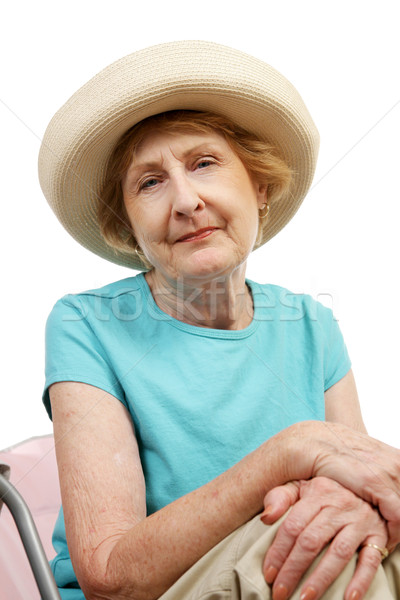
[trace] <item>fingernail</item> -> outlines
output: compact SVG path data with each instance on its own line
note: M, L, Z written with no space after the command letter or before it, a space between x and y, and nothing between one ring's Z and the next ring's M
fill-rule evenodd
M263 517L268 517L271 513L273 509L274 508L270 505L268 505L261 514L260 516L261 520Z
M273 590L273 600L287 600L288 598L288 591L287 589L284 585L280 584Z
M300 598L300 600L314 600L317 594L315 589L311 587L307 587L301 595Z
M360 592L356 590L355 591L354 590L350 596L349 600L359 600L360 596Z
M268 584L272 584L275 579L277 575L278 571L275 567L271 566L270 566L265 570L264 575L265 579Z

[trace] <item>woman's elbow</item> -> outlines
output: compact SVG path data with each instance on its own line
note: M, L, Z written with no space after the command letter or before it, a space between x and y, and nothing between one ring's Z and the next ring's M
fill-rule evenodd
M77 577L81 588L86 600L156 600L160 595L155 595L152 587L141 578L135 575L136 570L134 564L132 564L128 574L119 566L118 570L108 563L106 567L100 568L92 563L84 569L76 569L78 572Z

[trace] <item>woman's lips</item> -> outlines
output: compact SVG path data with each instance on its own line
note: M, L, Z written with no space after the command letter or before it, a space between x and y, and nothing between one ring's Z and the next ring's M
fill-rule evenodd
M177 241L178 242L191 242L203 239L207 237L217 230L217 228L213 227L207 227L209 228L205 228L192 232L180 237Z

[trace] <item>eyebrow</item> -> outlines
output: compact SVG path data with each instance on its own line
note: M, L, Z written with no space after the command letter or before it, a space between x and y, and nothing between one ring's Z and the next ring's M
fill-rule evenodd
M157 169L163 164L163 163L162 159L161 161L149 161L143 162L136 164L131 164L127 171L127 174L130 173L138 171L143 171Z
M158 169L163 166L163 159L160 161L148 161L140 162L136 164L132 163L126 174L138 171L138 172L155 169ZM215 152L217 151L214 144L210 143L203 142L195 146L189 148L182 153L181 157L184 159L188 156L197 152L201 149L203 150Z

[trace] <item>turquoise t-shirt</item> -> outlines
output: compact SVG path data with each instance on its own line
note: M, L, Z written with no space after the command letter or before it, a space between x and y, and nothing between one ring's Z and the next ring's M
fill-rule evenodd
M302 420L324 420L324 391L342 378L350 369L350 361L339 327L330 310L306 295L292 293L281 287L248 282L254 301L254 316L250 325L242 330L209 329L186 324L167 315L156 306L143 273L96 290L66 296L57 302L49 317L46 330L46 384L43 400L50 415L48 387L58 381L77 381L93 385L113 395L127 407L135 426L146 484L146 501L149 514L216 477L280 430ZM83 600L68 556L62 510L55 528L53 540L57 554L52 566L63 600Z

